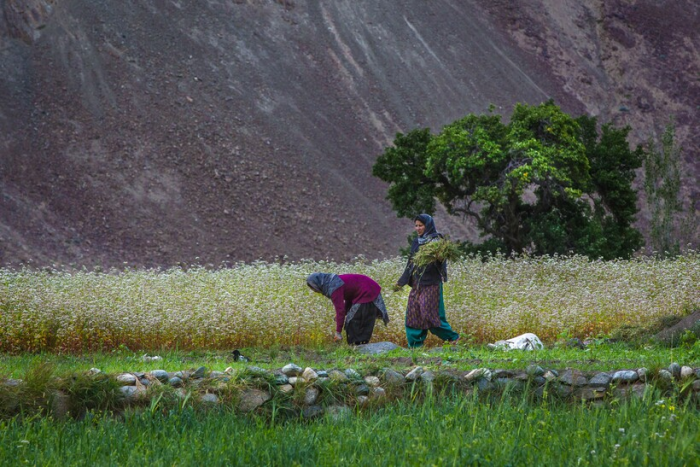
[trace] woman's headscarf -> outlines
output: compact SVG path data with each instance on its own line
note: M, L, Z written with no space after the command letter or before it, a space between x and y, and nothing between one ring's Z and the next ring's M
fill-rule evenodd
M316 272L311 274L307 278L307 283L309 287L329 298L331 297L332 293L344 284L343 280L336 274L320 273Z
M434 238L441 236L437 231L432 216L425 214L420 214L414 218L414 221L418 220L425 225L425 229L423 234L417 238L419 244L421 245L426 243Z

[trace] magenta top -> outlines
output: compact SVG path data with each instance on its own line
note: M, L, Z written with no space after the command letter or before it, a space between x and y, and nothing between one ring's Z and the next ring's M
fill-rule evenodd
M335 290L331 295L331 299L336 311L336 332L340 333L342 331L347 311L355 304L371 303L378 297L381 291L381 286L372 279L364 275L356 274L344 274L339 276L344 283L344 285Z

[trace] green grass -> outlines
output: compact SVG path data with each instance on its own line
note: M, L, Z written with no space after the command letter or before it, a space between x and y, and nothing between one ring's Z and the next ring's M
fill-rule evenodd
M585 350L573 348L548 348L538 351L514 351L490 350L482 346L448 346L414 350L398 349L384 355L374 356L364 355L345 345L331 345L311 347L261 347L241 349L242 353L253 360L249 363L234 362L231 352L211 350L189 351L167 351L156 353L163 358L159 361L143 362L143 354L123 350L105 353L65 354L0 354L0 378L21 378L28 369L40 364L50 364L57 374L87 371L94 367L110 374L161 369L172 372L204 366L211 370L222 371L229 367L240 369L253 365L268 369L277 369L289 363L321 369L348 368L370 371L385 367L402 369L418 365L433 368L451 368L457 370L467 370L480 367L508 369L524 369L528 364L535 363L547 368L559 369L574 367L583 371L609 371L614 369L661 368L675 362L696 368L700 366L700 345L671 348L655 345L640 346L621 343L591 345Z
M693 251L679 258L600 262L578 257L479 261L468 259L451 263L445 294L448 320L468 344L447 348L431 336L425 349L400 349L378 357L363 355L344 345L332 345L333 311L329 300L310 292L303 279L312 271L367 274L380 282L392 321L388 327L378 324L373 341L389 340L405 346L403 319L408 291L390 291L404 266L402 259L344 264L312 261L286 265L258 263L219 270L40 271L0 269L0 378L23 379L21 394L16 386L0 385L0 465L77 465L337 465L699 465L700 433L697 398L681 396L686 384L664 394L650 386L643 400L607 400L601 407L544 400L531 403L511 393L479 399L454 389L437 397L430 392L357 411L342 420L298 420L291 406L300 402L278 394L256 416L242 416L234 411L238 387L270 383L232 378L219 408L208 409L193 398L182 400L166 385L141 404L125 405L113 379L85 374L92 367L109 374L163 369L171 372L201 367L221 371L230 366L241 371L251 364L272 370L291 362L319 369L353 368L367 376L387 367L403 370L418 365L434 370L523 369L532 362L549 369L575 368L589 372L646 367L653 372L674 362L700 367L700 344L689 338L677 349L647 344L645 339L659 324L685 315L700 307L700 256ZM549 345L544 351L488 351L482 344L524 333L534 332ZM596 343L583 350L551 345L573 337L596 337ZM62 393L72 418L52 420L55 391ZM344 388L328 386L322 391L324 406L344 399ZM637 344L608 343L604 337L634 334ZM253 360L250 364L234 362L230 351L237 348ZM145 353L162 356L162 361L143 362Z
M202 465L594 465L659 465L670 466L697 465L700 454L700 418L695 410L659 403L652 394L643 400L633 400L601 408L579 405L533 405L507 394L488 403L477 401L474 397L458 395L417 404L401 403L350 415L337 421L327 417L308 423L292 420L278 425L258 418L237 418L224 411L175 410L166 414L147 411L127 413L120 419L90 415L80 421L56 422L48 419L0 421L0 464L5 465Z

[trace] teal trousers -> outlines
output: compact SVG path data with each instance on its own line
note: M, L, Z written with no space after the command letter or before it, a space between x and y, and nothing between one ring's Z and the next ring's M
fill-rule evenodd
M441 282L439 292L439 311L440 327L434 327L427 329L418 329L406 326L406 334L409 348L414 348L421 347L424 343L429 331L441 339L447 341L455 341L460 335L452 329L446 319L444 302L443 297L443 285Z

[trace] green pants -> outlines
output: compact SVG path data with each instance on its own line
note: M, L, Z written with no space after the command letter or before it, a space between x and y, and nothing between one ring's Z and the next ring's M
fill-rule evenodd
M427 329L418 329L406 326L406 334L409 348L416 348L422 346L426 338L429 331L441 339L447 341L455 341L459 336L458 332L453 331L446 319L445 314L445 310L443 298L443 286L441 282L439 293L439 311L440 327L434 327Z

